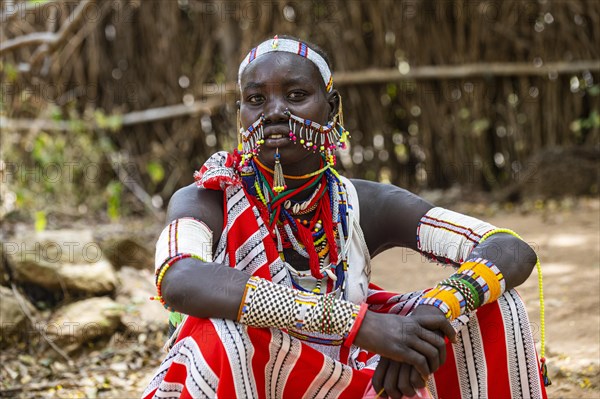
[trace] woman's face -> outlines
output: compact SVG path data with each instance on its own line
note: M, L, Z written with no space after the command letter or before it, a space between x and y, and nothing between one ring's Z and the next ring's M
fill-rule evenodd
M265 142L260 148L259 159L268 165L273 165L275 153L279 149L282 166L288 166L287 170L291 172L291 168L301 170L311 170L318 166L320 155L306 150L289 139L289 119L284 113L286 109L297 116L323 124L331 120L334 104L325 91L323 80L317 68L310 60L294 54L282 52L273 52L261 56L248 65L241 76L241 90L240 115L243 128L246 129L264 113L264 128Z

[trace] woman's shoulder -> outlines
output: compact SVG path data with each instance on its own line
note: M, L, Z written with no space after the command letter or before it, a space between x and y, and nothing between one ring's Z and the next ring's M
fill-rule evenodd
M430 204L417 195L408 190L392 184L378 182L353 178L348 180L350 180L355 188L360 199L361 203L366 201L370 203L375 203L391 200L397 203L417 204L423 206L421 205Z
M433 205L407 190L394 185L358 179L350 179L356 190L361 211L360 224L372 256L387 248L394 246L400 246L412 248L416 248L415 232L420 219Z
M195 184L191 184L176 191L170 199L167 214L167 221L169 222L176 219L186 217L192 217L205 223L216 234L220 235L223 223L223 191L203 188L199 187Z

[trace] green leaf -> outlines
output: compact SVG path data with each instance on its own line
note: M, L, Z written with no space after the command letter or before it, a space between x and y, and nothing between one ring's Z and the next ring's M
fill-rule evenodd
M121 204L122 184L118 181L111 181L107 186L106 191L108 195L107 206L107 213L110 219L114 221L118 220L122 214L120 212Z
M3 64L3 71L5 74L7 83L8 82L15 82L17 79L19 74L17 69L14 65L10 63L5 63L7 64Z
M485 118L481 118L473 121L471 126L472 128L473 133L478 136L489 128L490 124L489 120Z
M594 85L590 87L589 87L587 91L589 95L594 96L598 96L600 93L600 85Z
M53 121L62 121L62 113L61 109L58 106L52 105L50 107L50 116Z
M35 214L35 231L38 232L44 231L47 225L47 220L45 211L36 211Z
M97 108L94 112L94 118L97 125L101 128L106 128L107 126L107 118L103 111Z
M110 115L106 120L106 124L109 130L113 131L111 132L116 132L120 130L122 126L122 116L120 115Z
M153 161L151 161L147 166L147 171L153 183L159 183L164 179L165 173L164 169L160 163Z
M396 84L391 83L387 85L386 88L387 93L391 100L396 98L398 89Z

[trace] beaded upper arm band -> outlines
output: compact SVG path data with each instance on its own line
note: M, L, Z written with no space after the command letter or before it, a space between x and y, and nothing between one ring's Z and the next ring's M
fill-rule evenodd
M212 231L202 222L190 217L175 219L167 226L162 231L156 244L155 261L155 281L157 289L157 296L150 298L159 301L167 310L172 310L165 302L162 296L161 285L165 274L172 265L179 260L187 258L195 258L207 262L212 262Z
M472 217L439 207L435 207L429 210L420 220L417 229L417 247L422 254L439 262L460 265L466 260L473 249L480 241L485 234L496 229L493 225Z

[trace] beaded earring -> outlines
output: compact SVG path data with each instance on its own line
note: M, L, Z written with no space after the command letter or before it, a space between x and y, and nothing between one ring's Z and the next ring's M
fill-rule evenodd
M238 151L242 153L243 148L242 144L243 142L242 138L243 130L241 120L239 105L237 111L237 116L236 120L237 124L238 147Z
M339 141L340 145L338 146L344 150L349 137L350 138L349 132L344 128L343 109L342 99L341 95L338 95L339 101L339 105L338 112L334 118L334 124L336 124L341 131L341 135Z
M250 159L258 154L259 148L264 142L264 123L265 117L262 113L261 116L249 127L245 130L241 127L240 128L241 147L242 157L242 164L247 165ZM240 121L240 126L241 126L241 120Z

